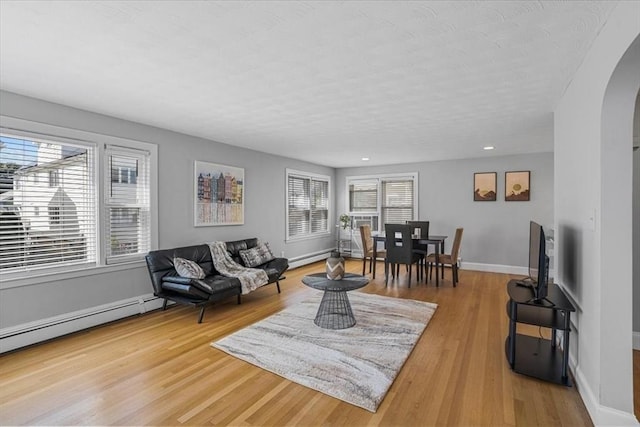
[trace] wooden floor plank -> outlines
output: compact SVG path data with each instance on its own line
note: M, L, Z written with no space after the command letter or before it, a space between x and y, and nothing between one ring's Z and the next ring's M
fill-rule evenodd
M508 331L506 283L512 276L501 274L460 270L460 283L453 289L449 270L437 289L433 283L416 282L414 276L411 288L407 288L405 272L386 286L381 274L361 292L434 302L440 306L375 414L294 383L235 358L210 346L211 342L271 315L318 292L303 285L300 281L304 275L324 270L323 263L317 263L287 272L287 278L281 282L282 294L277 294L271 285L244 296L240 306L232 299L207 308L203 323L198 325L196 308L178 306L143 314L5 354L0 356L0 425L238 425L257 426L280 425L389 425L398 426L459 425L464 426L567 425L592 425L587 412L575 388L547 383L511 372L505 359L504 341ZM634 352L635 405L638 409L638 376L640 357ZM360 260L347 260L347 271L355 273L362 271Z

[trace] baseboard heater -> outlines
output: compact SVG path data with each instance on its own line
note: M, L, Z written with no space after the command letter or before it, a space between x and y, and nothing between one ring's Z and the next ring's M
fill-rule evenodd
M95 326L139 314L162 307L163 300L156 297L151 294L141 296L94 307L11 327L0 329L0 354L12 350L48 340Z
M327 259L330 255L334 248L330 248L319 251L292 258L289 259L289 265L291 269L296 268L322 260Z

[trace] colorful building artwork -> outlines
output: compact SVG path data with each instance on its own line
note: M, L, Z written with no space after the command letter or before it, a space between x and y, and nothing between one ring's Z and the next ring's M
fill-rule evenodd
M235 167L205 162L195 161L195 226L222 225L236 225L244 223L244 169Z

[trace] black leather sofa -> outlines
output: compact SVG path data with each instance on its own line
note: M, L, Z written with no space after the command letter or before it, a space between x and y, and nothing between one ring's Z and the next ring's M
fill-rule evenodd
M151 251L145 257L155 295L164 299L163 309L165 309L169 300L177 303L201 307L198 323L202 322L205 308L207 304L219 301L237 295L237 303L241 304L241 285L239 279L220 275L214 268L211 252L207 244L201 244L192 246ZM276 258L254 268L264 269L268 276L269 284L275 283L279 294L281 292L279 280L283 278L282 275L289 267L287 258ZM174 257L182 258L194 261L202 268L206 275L204 279L198 280L182 277L175 270L173 262ZM244 265L239 251L255 247L258 242L258 238L250 238L236 241L226 242L227 249L233 259L240 265Z

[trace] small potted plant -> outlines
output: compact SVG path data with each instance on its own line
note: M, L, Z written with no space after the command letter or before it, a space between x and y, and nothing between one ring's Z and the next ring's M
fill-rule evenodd
M345 230L349 227L351 220L350 216L347 214L343 214L341 215L340 215L339 219L342 229Z

